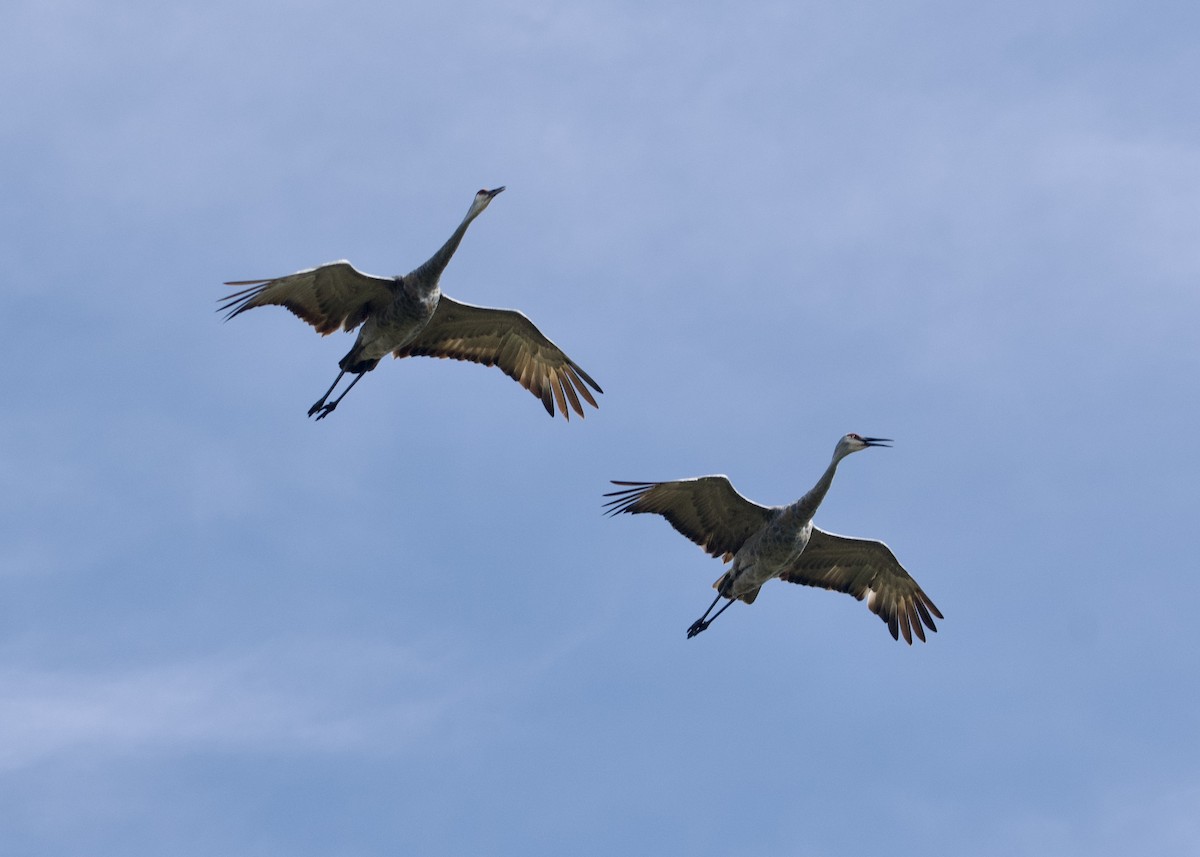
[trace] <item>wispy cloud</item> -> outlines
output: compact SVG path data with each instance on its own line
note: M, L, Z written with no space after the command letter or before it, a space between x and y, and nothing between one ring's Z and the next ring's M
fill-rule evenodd
M0 699L0 770L13 771L67 754L128 755L221 748L277 753L395 752L428 735L451 705L480 686L468 677L445 675L406 648L326 641L322 643L270 644L251 652L138 667L100 671L10 667L0 672L4 692Z

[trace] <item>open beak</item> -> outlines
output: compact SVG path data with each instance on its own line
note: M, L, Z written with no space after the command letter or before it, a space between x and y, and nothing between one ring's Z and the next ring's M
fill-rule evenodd
M507 188L505 186L501 186L495 189L486 191L489 198L493 198Z
M868 447L875 446L890 447L893 441L891 439L863 437L862 440Z

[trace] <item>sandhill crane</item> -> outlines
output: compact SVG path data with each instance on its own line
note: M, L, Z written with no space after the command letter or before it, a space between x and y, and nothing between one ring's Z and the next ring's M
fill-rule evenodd
M604 495L616 498L605 503L609 514L659 513L677 530L713 556L733 563L713 585L719 594L702 616L688 628L688 639L701 632L737 599L752 604L764 583L773 578L847 593L859 600L867 599L868 608L886 622L894 639L902 635L911 646L913 632L924 642L923 624L936 632L931 614L944 617L884 543L826 533L813 525L812 519L830 486L839 462L847 455L874 446L887 446L890 439L862 437L853 433L840 438L829 466L810 492L789 506L766 508L740 495L724 475L654 483L612 481L623 489ZM711 619L707 618L722 598L729 599Z
M340 373L327 391L307 412L319 420L329 415L355 384L389 352L397 358L422 355L470 361L499 368L540 399L550 416L555 414L554 402L569 421L568 404L582 418L581 398L598 407L587 386L602 393L600 386L521 313L514 310L486 308L455 301L441 294L439 280L470 224L505 187L478 191L463 221L439 250L426 262L404 277L385 278L362 273L343 260L274 279L231 281L225 285L246 287L224 298L218 311L227 311L226 321L251 308L267 305L282 305L325 336L341 327L347 331L363 325L352 348L339 362ZM356 376L334 401L326 402L346 373Z

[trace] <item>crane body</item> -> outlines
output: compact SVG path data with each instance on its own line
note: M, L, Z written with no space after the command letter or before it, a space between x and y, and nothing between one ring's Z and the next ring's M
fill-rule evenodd
M519 311L479 307L453 300L440 292L440 279L469 225L505 187L478 191L466 216L449 238L430 259L405 276L387 278L364 274L343 260L272 279L232 281L225 285L245 287L222 299L220 308L229 320L252 307L282 305L324 335L339 330L360 329L351 350L339 361L339 374L324 395L308 411L319 420L329 415L357 382L389 353L396 357L429 356L462 360L497 366L540 399L552 417L556 406L569 419L568 406L582 418L581 400L598 407L588 387L600 393L602 389ZM327 401L347 373L355 376L335 400Z
M814 487L792 505L764 508L740 495L725 476L710 476L667 482L612 482L621 488L604 496L615 498L605 503L609 515L652 513L662 515L674 528L713 555L731 564L713 585L718 594L704 614L687 629L689 638L701 632L736 600L752 604L764 583L773 579L839 591L867 601L869 609L885 621L894 639L902 635L910 645L914 634L924 642L924 628L937 631L932 616L944 617L883 542L836 535L817 528L812 520L831 484L840 460L856 451L891 443L887 439L848 434L838 442L833 459ZM713 616L708 616L722 599L728 601Z

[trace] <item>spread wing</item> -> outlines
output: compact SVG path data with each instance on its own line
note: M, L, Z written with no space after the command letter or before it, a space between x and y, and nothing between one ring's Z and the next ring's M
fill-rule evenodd
M711 555L728 561L751 536L763 528L776 511L759 505L738 494L726 476L705 476L697 478L666 482L631 482L613 481L614 485L627 487L604 495L615 498L605 503L609 515L651 513L660 514L679 532L700 546Z
M416 339L393 352L395 357L426 356L470 361L489 366L495 365L540 399L549 414L554 416L554 403L569 421L568 404L582 419L584 415L580 397L594 407L599 407L587 386L602 394L600 386L536 327L526 316L515 310L485 308L459 302L442 295L432 318Z
M324 335L342 329L349 331L361 324L372 314L388 306L393 299L394 280L365 274L357 270L348 261L338 261L282 277L263 280L231 281L225 285L247 287L223 298L219 311L227 311L227 320L251 308L267 305L282 305Z
M900 564L890 549L883 542L848 537L825 532L814 526L807 546L799 558L781 578L788 582L824 588L850 594L860 601L866 598L868 608L886 622L893 638L898 639L900 634L911 645L913 631L921 641L926 641L922 623L931 631L937 631L931 615L944 618L935 605Z

